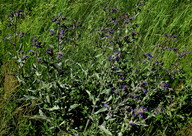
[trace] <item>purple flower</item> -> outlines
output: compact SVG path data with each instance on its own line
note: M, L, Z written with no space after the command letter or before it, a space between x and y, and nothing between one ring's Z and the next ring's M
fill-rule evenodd
M125 77L123 76L119 78L123 81L125 80Z
M143 53L142 56L147 57L146 53Z
M120 10L116 8L113 8L112 11L115 12L113 11L118 11L119 13Z
M25 55L22 57L22 61L26 60L28 57L29 56Z
M157 108L156 110L155 108L154 114L157 115L163 112L163 109L159 108Z
M126 36L121 39L123 40L129 40L131 38L128 36Z
M137 125L136 124L132 122L133 123L129 123L129 125L133 126Z
M148 53L149 58L150 57L154 57L152 55L152 53Z
M46 52L48 55L53 56L53 50L55 49L47 49Z
M112 55L111 57L110 55L109 60L109 61L113 61L114 60Z
M183 52L178 56L181 57L185 56L190 53L190 51L185 51Z
M108 10L110 8L106 7L105 6L104 10Z
M137 35L137 32L135 31L133 32L132 33L131 35L133 36L133 37Z
M112 66L112 69L117 69L117 66Z
M111 91L116 94L118 94L118 91L116 90Z
M113 38L111 37L113 36L107 35L105 36L109 39Z
M178 48L173 48L174 53L175 52L178 51Z
M57 55L58 59L60 59L65 55L61 52L58 52L58 57Z
M148 85L147 84L147 81L143 81L142 84L144 86Z
M49 32L50 32L50 36L52 36L55 32L55 30L54 29L50 29Z
M117 61L120 59L120 55L117 55L115 59Z
M37 62L42 62L43 60L43 58L37 58Z
M133 110L133 114L132 114L134 117L139 116L141 118L145 118L145 112L147 112L149 110L143 106L140 107L140 108Z
M135 117L136 117L136 114L133 113L132 115Z
M133 98L135 99L139 96L134 96Z
M53 19L52 22L56 22L57 19Z
M30 56L32 56L36 53L32 50L29 50L30 52Z
M142 88L143 93L145 94L149 91L147 89Z
M164 33L164 36L168 37L168 34L166 33Z
M23 32L21 33L20 34L20 38L21 38L25 35L27 34Z
M33 43L37 42L37 37L35 35L31 40Z
M127 24L130 22L126 21L123 23Z
M127 87L126 85L122 85L122 89L123 91L128 88Z
M14 17L14 15L12 14L10 14L9 17Z
M41 42L38 42L34 45L38 48L43 48L41 44Z
M13 24L10 24L12 23L8 24L8 28L9 27Z
M169 85L166 83L164 81L161 85L164 89L168 89L167 88Z
M124 14L124 17L128 17L128 14Z
M62 14L62 12L60 12L59 11L58 16L61 16Z
M178 41L178 39L174 38L173 42L174 41Z
M129 17L129 20L132 21L133 19L133 17Z
M104 102L103 107L107 107L109 105L105 103Z
M176 35L172 37L176 38L179 37L177 36L179 35Z

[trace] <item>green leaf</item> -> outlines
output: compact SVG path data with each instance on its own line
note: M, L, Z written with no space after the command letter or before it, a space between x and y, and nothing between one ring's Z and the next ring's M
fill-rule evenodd
M102 131L108 135L112 136L112 134L109 130L104 127L106 126L100 125L99 127L101 130Z
M95 103L94 96L87 90L86 89L87 94L88 92L89 98L93 103L94 104Z
M102 53L100 54L99 54L96 56L95 57L97 58L103 55L103 53Z
M107 100L106 102L107 102L111 101L113 97L112 98L112 94Z
M52 111L62 109L57 105L55 105L55 106L51 108L47 108L47 110Z
M48 120L48 117L40 115L35 115L29 118L31 119L35 119L40 120L38 119L49 121L47 122L51 122L49 118Z
M96 114L107 111L107 107L104 107L100 109L96 112L94 113Z
M78 107L79 106L81 105L78 104L75 104L71 105L68 111L68 112Z
M111 91L111 89L106 89L102 91L101 94L105 94L109 95L109 94Z
M33 96L29 96L25 95L23 96L25 97L18 100L25 100L26 101L31 100L35 100L39 99Z

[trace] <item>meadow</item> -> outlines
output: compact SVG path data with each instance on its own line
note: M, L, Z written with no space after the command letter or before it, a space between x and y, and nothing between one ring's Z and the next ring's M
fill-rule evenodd
M107 136L192 136L192 131L192 40L192 0L146 0L142 1L136 0L109 0L105 1L101 0L52 0L48 1L38 0L2 0L0 11L0 78L0 135L17 136L40 136L45 135L52 136L96 136L96 135Z

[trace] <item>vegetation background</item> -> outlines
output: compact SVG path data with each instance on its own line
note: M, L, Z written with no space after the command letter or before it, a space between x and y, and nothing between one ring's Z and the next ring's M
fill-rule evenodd
M27 33L25 39L18 42L25 52L31 49L31 40L35 35L46 44L52 41L49 35L49 30L56 26L51 22L60 12L71 20L77 20L81 21L82 29L78 29L76 33L82 35L77 46L70 42L66 42L64 52L66 60L75 62L74 64L70 63L63 64L63 67L71 69L66 71L64 78L59 77L59 82L66 83L66 87L70 88L72 83L70 75L70 71L78 81L79 85L74 92L67 95L65 101L69 108L68 112L72 111L72 114L76 114L80 117L74 117L70 114L62 115L58 112L54 113L49 107L50 115L50 119L55 120L50 122L34 115L41 114L42 108L36 99L28 98L23 99L23 96L29 96L28 90L40 90L45 85L38 84L32 85L34 82L27 80L25 85L20 82L16 75L19 70L18 63L13 59L14 49L12 45L7 42L0 40L0 135L97 135L162 135L166 136L177 135L192 135L192 57L191 53L192 49L192 0L147 0L143 1L144 5L138 8L139 0L105 0L52 0L48 1L42 0L1 0L0 17L0 39L7 37L7 33L14 33L14 30L7 27L8 23L8 16L13 10L22 9L27 16L17 24L17 30L23 32ZM110 87L108 81L118 80L116 76L111 77L109 72L102 75L102 71L107 71L112 66L104 61L113 52L103 47L99 47L102 42L98 34L93 32L106 26L109 16L103 9L106 7L113 8L117 8L126 13L133 15L135 21L139 26L137 29L137 40L128 47L127 45L126 54L130 54L130 58L134 58L134 61L129 62L125 62L126 67L130 63L132 69L139 69L148 70L144 78L142 74L135 79L129 79L137 84L146 80L152 82L157 82L162 83L166 80L169 84L169 88L174 89L174 94L166 94L170 98L160 98L166 103L163 107L164 111L161 115L151 118L147 126L140 124L139 126L135 121L136 126L127 127L125 121L119 120L111 125L106 123L101 124L101 120L105 117L102 113L110 109L103 109L102 104L111 101L117 105L123 101L116 103L114 94L103 96L111 99L109 100L101 99L97 101L98 107L94 108L94 100L91 104L91 94L96 100L97 96L102 96L100 92L96 93L99 87L104 82L104 90ZM141 65L144 53L151 53L158 58L159 61L164 63L158 78L151 73L153 64L149 63ZM170 69L183 70L175 75L175 80L173 81L166 77L161 77L166 75L163 69ZM25 73L30 73L29 67L34 63L34 58L26 62L28 65L24 69ZM169 41L165 34L176 35L177 41ZM162 45L166 51L159 53L159 49L157 45ZM169 51L168 47L178 49L178 54L173 51ZM40 78L47 80L46 85L51 83L46 76ZM90 69L91 75L86 75L85 69ZM154 84L147 88L155 90L156 86ZM74 108L78 107L77 103L82 105L77 110ZM85 94L80 91L91 90ZM33 96L38 96L38 101L40 96L35 92ZM30 79L37 78L31 75ZM100 73L96 81L97 74L94 73ZM81 67L81 72L76 73ZM152 99L147 102L153 102ZM119 63L118 66L124 65ZM126 78L126 82L130 81ZM47 86L47 90L51 89ZM95 111L94 115L91 111ZM55 80L58 79L53 76ZM94 77L93 79L88 77Z

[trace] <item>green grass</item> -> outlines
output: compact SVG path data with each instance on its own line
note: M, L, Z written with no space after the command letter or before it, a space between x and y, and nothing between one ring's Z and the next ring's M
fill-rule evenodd
M15 52L13 46L7 42L0 40L0 118L0 135L83 135L152 135L156 136L181 135L192 135L191 101L192 95L192 65L191 61L192 57L191 53L192 49L191 45L192 41L192 2L189 0L145 0L145 5L141 7L141 12L135 13L135 8L139 1L126 0L118 1L113 0L109 1L95 0L96 1L84 0L54 0L46 2L30 0L26 1L22 0L18 1L3 0L1 3L0 16L0 39L6 38L8 33L14 34L14 29L7 26L8 15L17 9L22 9L27 16L25 19L21 19L17 25L17 31L29 33L24 38L17 41L17 48L21 47L25 54L31 47L31 41L32 37L37 36L42 43L48 48L56 47L58 42L49 36L49 30L58 27L51 21L61 12L65 17L69 18L69 23L74 20L81 21L82 26L75 31L67 34L73 37L81 36L76 41L78 46L71 42L65 42L63 51L65 55L62 64L64 73L59 74L49 65L47 69L43 64L37 64L35 56L27 60L26 63L21 71L30 78L23 78L19 76L18 80L24 80L25 84L17 82L13 83L17 78L8 74L20 74L18 66L14 58ZM111 63L108 59L118 45L118 43L115 48L106 46L107 40L102 40L96 31L104 27L109 21L109 14L103 10L106 6L110 8L120 8L121 12L131 14L135 18L135 22L140 26L136 29L138 34L135 42L128 44L122 50L126 53L122 53L125 58L123 61ZM129 95L123 92L117 95L110 92L115 89L120 90L122 85L126 84L133 91L141 83L146 80L149 82L147 95L142 100L141 104L134 99L127 98L125 103L124 100ZM143 121L140 119L135 119L131 116L123 114L123 107L131 103L137 103L135 108L139 108L143 104L151 110L147 113L150 119ZM120 81L119 76L110 68L114 65L121 67L126 67L125 70L119 69L119 72L128 73L126 81ZM174 92L161 90L161 82L168 82L174 90ZM178 35L178 41L171 41L163 35L164 33ZM156 107L162 107L164 112L156 116L152 114ZM162 48L168 47L177 48L177 52L159 49L156 44L160 44ZM123 29L121 33L116 33L116 37L124 34L127 29L129 34L133 31L131 26ZM141 55L145 53L152 53L153 57L150 62ZM111 110L116 116L111 120L105 119L107 114ZM191 52L179 60L177 56L186 50ZM44 57L51 62L52 60L39 49L34 50L39 50L40 54L38 57ZM52 108L57 108L55 101L62 101L63 103L56 103L65 110L58 111ZM170 77L173 73L181 68L184 70L174 75L175 80L173 82ZM155 67L154 61L164 62L163 66ZM101 106L105 103L109 103L110 110ZM37 74L32 72L32 65L38 69ZM138 123L136 126L130 126L131 121ZM64 90L66 95L61 94L58 90ZM7 86L11 86L14 90L6 89ZM140 73L139 75L134 72L137 68ZM154 67L161 70L153 72ZM170 73L166 71L170 68ZM5 80L10 78L10 82ZM145 59L146 63L142 63ZM157 102L159 106L155 106ZM38 76L39 73L43 75ZM115 108L119 106L118 110Z

